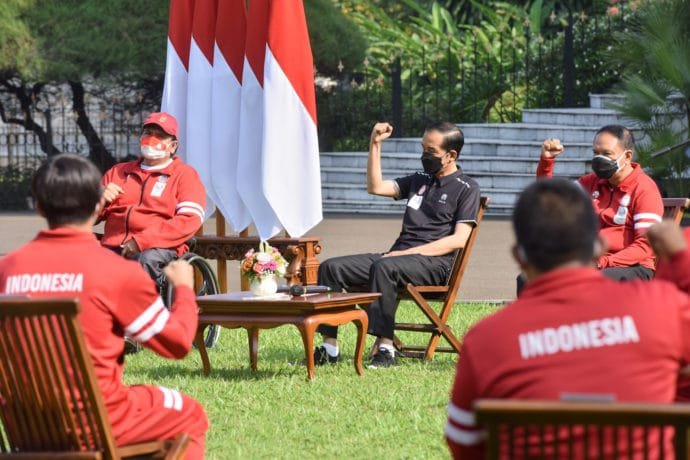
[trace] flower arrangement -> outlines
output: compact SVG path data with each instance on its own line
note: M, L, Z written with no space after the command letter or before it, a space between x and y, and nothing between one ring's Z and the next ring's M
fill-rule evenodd
M242 275L248 277L250 281L259 280L266 278L272 275L284 276L286 271L287 262L276 248L269 245L266 241L262 241L259 246L259 251L255 251L252 247L245 255L241 265L241 269Z

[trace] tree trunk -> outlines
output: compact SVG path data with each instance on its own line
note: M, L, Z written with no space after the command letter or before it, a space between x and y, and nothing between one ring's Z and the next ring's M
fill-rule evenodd
M76 122L82 134L87 140L89 147L89 158L104 172L116 164L116 160L108 151L90 121L85 109L84 90L83 84L78 81L68 81L72 91L73 109L77 115Z
M22 113L22 118L8 117L3 105L0 101L0 119L7 124L15 124L21 126L25 129L35 133L38 138L42 151L49 156L61 153L59 149L52 144L50 135L45 129L34 120L32 113L32 99L31 94L36 95L41 91L43 84L39 83L35 84L31 90L27 91L26 85L20 84L15 85L8 79L0 79L0 85L3 87L19 101Z

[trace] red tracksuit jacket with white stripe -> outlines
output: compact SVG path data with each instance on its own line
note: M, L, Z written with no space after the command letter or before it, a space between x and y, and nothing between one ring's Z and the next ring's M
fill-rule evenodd
M618 401L668 403L674 400L679 370L690 363L690 298L667 281L632 281L623 283L610 280L597 271L586 268L562 268L542 275L531 281L516 301L473 326L464 339L451 396L445 433L454 458L471 459L484 458L484 433L476 419L473 404L478 399L485 398L558 400L569 397L609 396ZM684 261L676 260L673 268L688 280L690 272L690 250ZM603 446L610 453L603 458L614 458L610 438ZM634 458L642 457L641 438L635 453ZM545 454L549 458L568 458L551 452ZM581 451L574 458L594 458ZM587 447L580 437L575 449ZM532 437L525 437L528 446L534 446ZM559 431L564 440L573 434ZM594 442L589 442L590 449L597 447Z
M653 270L655 269L655 256L644 234L651 225L662 220L663 212L663 202L657 186L652 179L643 172L639 164L632 162L633 172L620 184L614 187L605 179L601 179L592 173L579 177L578 182L591 197L595 211L599 217L600 234L608 244L608 251L598 261L599 268L632 266L638 264ZM555 160L540 159L537 171L537 177L551 177Z
M92 233L65 228L41 231L34 240L0 259L0 288L2 293L38 297L79 297L82 307L79 318L112 425L127 422L127 414L133 404L131 391L123 382L124 361L123 357L124 343L123 338L126 333L161 356L180 359L190 350L197 326L198 318L194 291L187 287L176 287L172 312L166 309L152 281L137 262L125 259L100 245Z
M104 234L101 242L104 246L119 247L133 237L141 251L153 248L165 248L177 250L178 256L187 251L186 241L190 239L203 223L205 206L205 189L196 171L190 166L185 164L177 157L173 157L172 163L163 169L141 169L141 159L116 165L104 174L102 181L103 186L113 182L121 187L124 192L104 207L99 217L99 221L105 220Z

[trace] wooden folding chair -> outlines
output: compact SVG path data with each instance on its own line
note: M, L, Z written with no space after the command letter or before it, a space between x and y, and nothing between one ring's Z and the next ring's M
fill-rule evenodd
M402 355L408 357L422 358L426 360L431 360L436 352L460 353L461 342L453 333L447 323L457 296L458 289L466 269L473 246L486 208L491 200L487 197L481 197L477 218L477 223L472 229L464 248L456 253L447 284L442 286L421 286L408 284L405 290L399 293L399 300L408 299L413 301L422 311L430 323L396 323L394 330L430 333L431 337L425 346L404 344L396 335L394 341L395 345ZM448 342L451 347L437 347L442 335ZM431 300L442 304L438 314L430 304Z
M690 207L690 199L686 198L663 198L664 212L663 217L666 219L672 219L676 224L680 224L684 214L685 210Z
M607 458L667 458L688 459L688 428L690 424L690 406L683 404L659 404L637 403L484 399L476 402L474 407L478 424L487 431L486 450L488 459L508 458L512 459L535 458ZM659 442L662 432L665 442Z
M175 459L182 458L190 438L185 433L170 441L144 443L120 447L116 446L94 370L77 318L80 307L77 299L43 299L37 300L12 296L0 297L0 457L43 459L117 459L130 457Z

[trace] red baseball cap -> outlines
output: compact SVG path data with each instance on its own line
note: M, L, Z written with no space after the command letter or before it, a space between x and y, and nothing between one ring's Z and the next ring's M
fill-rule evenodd
M145 126L150 124L154 124L159 126L162 130L168 134L178 138L178 123L175 117L168 113L164 112L156 112L150 114L146 119L142 125Z

